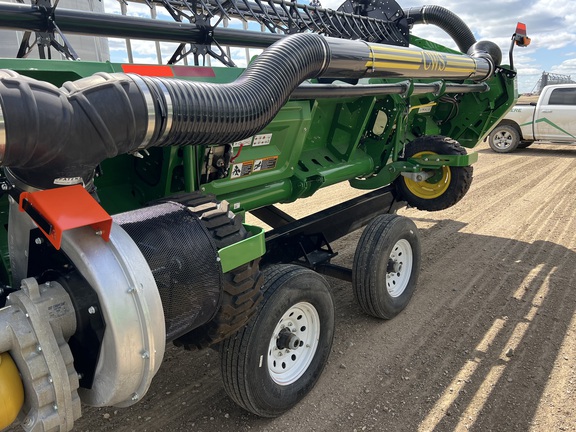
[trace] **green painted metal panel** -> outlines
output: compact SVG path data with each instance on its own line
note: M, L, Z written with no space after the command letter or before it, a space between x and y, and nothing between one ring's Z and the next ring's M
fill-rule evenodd
M265 254L265 236L264 229L256 226L244 225L245 227L253 236L234 244L221 249L218 252L221 262L222 270L225 273L262 256Z

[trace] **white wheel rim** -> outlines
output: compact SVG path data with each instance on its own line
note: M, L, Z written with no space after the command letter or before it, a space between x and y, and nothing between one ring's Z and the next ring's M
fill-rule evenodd
M269 344L268 359L268 371L274 382L280 385L289 385L298 380L306 371L310 365L318 347L320 332L320 319L316 308L308 302L301 302L292 306L282 317L277 324ZM299 345L296 349L278 348L278 337L289 329L292 335L300 340Z
M412 248L408 240L404 239L400 239L393 247L389 257L388 266L386 276L386 284L388 293L392 297L399 297L405 290L410 279L413 265L413 253Z
M512 145L513 141L513 138L511 133L505 131L501 131L501 132L496 133L493 140L494 145L498 148L504 150L508 148Z

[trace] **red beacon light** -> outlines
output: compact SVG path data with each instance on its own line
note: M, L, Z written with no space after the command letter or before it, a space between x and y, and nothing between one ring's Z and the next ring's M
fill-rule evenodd
M531 42L531 40L527 35L526 25L524 23L518 22L515 34L512 36L513 40L517 46L523 47L527 47Z
M509 53L510 69L514 70L513 52L514 46L527 47L531 43L531 39L527 35L527 31L525 23L518 22L515 33L512 36L512 41L510 46Z

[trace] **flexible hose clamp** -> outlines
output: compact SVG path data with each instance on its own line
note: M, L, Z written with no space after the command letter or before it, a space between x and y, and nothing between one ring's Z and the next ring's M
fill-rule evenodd
M160 80L155 80L157 86L162 93L165 102L164 107L166 111L165 114L165 120L164 129L162 133L157 142L159 143L163 143L164 139L170 135L172 129L174 112L172 99L168 90L165 84Z
M426 18L426 10L427 6L425 5L424 5L421 10L422 16L422 20L423 24L427 25L429 24Z
M154 133L155 127L156 117L155 106L152 94L148 86L144 80L138 75L133 74L127 74L127 76L133 80L140 90L145 101L146 106L147 110L147 125L146 134L143 140L136 149L141 150L146 148L150 142Z
M7 141L5 124L3 112L2 108L2 104L0 102L0 164L4 159L4 158L6 147L6 141Z

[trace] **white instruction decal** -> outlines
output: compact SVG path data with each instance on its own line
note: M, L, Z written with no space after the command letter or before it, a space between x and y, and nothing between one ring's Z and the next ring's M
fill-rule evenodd
M272 136L271 132L270 134L263 134L254 136L253 145L254 146L261 146L270 144Z
M252 142L253 137L249 137L240 141L237 141L232 144L233 146L234 147L249 146L253 143Z

